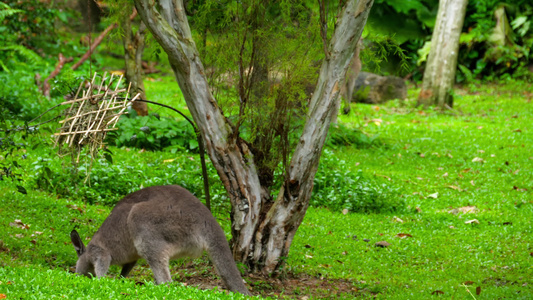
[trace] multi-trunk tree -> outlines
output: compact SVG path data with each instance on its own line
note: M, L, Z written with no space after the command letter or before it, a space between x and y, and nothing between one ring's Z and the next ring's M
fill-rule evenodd
M451 108L453 105L453 86L455 79L459 46L459 41L464 21L468 0L441 0L439 3L438 13L431 41L431 49L427 60L426 67L424 72L422 88L419 95L418 102L426 106L433 105L443 108Z
M242 42L236 49L226 48L240 54L234 60L238 67L238 78L226 78L227 84L243 91L219 93L218 102L213 95L209 76L213 71L205 68L193 38L182 0L135 0L135 5L140 16L154 37L168 55L169 61L186 102L204 140L207 152L231 200L232 239L233 253L236 260L245 264L254 272L272 273L280 267L288 254L291 243L308 207L318 163L330 124L335 115L342 83L374 0L347 0L339 11L335 28L326 44L314 91L308 103L292 106L281 100L293 98L302 93L279 90L273 95L267 96L267 92L292 79L293 72L291 67L281 68L280 76L271 75L271 67L276 61L269 59L262 60L252 55L269 56L268 44L276 44L266 30L269 23L257 18L271 14L274 10L268 3L247 2L229 4L232 10L244 12L238 17L232 17L230 21L248 20L247 26L227 39L239 34ZM291 154L287 151L288 133L283 126L302 107L308 107L300 118L306 122L300 129ZM306 18L285 23L279 30L295 29L284 32L283 38L294 37L305 23ZM273 153L265 151L269 147L286 152L277 165L264 159ZM255 118L279 120L269 126L253 126ZM235 97L234 106L224 104L225 110L221 109L221 100L225 97ZM243 41L255 39L263 49L257 49ZM270 109L271 115L259 115L254 109ZM276 171L281 173L277 187L274 179ZM260 83L254 83L254 72L264 72L256 75ZM295 10L289 9L286 15L290 18ZM293 61L308 62L292 56ZM255 9L262 13L251 17ZM247 59L241 53L251 53ZM248 88L255 84L256 88ZM228 34L221 31L220 35Z

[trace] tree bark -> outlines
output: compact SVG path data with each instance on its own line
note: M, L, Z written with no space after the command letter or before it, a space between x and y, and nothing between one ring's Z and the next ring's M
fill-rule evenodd
M335 114L341 85L374 0L349 0L345 5L328 48L329 58L322 63L318 83L310 103L308 117L300 139L288 168L284 183L278 196L275 200L271 197L269 188L261 185L253 155L246 142L239 137L235 128L224 116L210 91L204 69L190 31L182 0L158 0L154 6L154 0L135 0L137 11L155 38L168 55L170 63L188 106L205 142L206 149L221 180L228 192L232 207L231 213L233 253L236 260L245 263L253 272L272 273L279 268L288 254L291 243L307 209L320 156L330 123Z
M453 105L453 85L455 81L455 76L460 38L467 6L467 0L441 0L439 3L438 13L431 42L431 49L427 61L426 68L424 72L422 88L419 95L418 103L426 106L435 105L441 108L451 108Z
M131 86L130 90L132 95L139 93L141 94L141 99L146 99L145 91L144 87L142 69L142 56L145 44L145 34L146 26L141 22L138 30L134 34L132 27L132 19L125 14L121 21L121 26L124 31L123 42L125 54L124 56L125 60L125 76L127 81ZM145 116L149 113L146 102L134 101L132 108L141 116Z

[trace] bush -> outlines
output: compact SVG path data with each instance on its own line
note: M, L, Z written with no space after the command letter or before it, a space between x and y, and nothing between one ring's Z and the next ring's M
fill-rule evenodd
M335 211L346 209L352 212L377 213L396 212L405 209L405 203L400 197L398 189L377 180L373 180L365 176L360 169L356 174L346 169L344 160L339 160L335 157L333 152L326 149L323 153L320 162L319 168L315 176L313 194L309 205L325 207Z
M198 144L193 128L187 120L178 121L168 118L160 117L155 114L143 117L126 115L122 117L116 126L120 129L108 135L108 142L114 144L118 147L132 147L154 151L163 149L175 153L179 150L197 150Z
M64 159L54 159L42 158L53 156L51 153L45 154L34 162L30 170L32 175L29 184L37 188L71 199L80 199L92 204L97 203L112 206L124 196L147 186L177 184L182 186L198 196L203 195L203 181L199 160L191 161L191 158L185 155L180 155L171 159L165 160L169 155L164 155L160 153L144 152L140 154L131 151L117 150L113 155L115 163L111 164L104 158L97 159L91 167L84 164L74 167Z
M356 128L349 128L342 124L331 124L326 141L326 145L332 148L335 148L339 146L355 146L359 148L369 147L375 144L379 136L378 135L370 136L367 135L360 130Z

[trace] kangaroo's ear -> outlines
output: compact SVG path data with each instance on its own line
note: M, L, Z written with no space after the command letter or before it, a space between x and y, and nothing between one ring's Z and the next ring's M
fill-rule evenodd
M71 240L72 243L75 249L78 256L79 258L85 251L85 246L78 233L76 230L72 230L70 234Z

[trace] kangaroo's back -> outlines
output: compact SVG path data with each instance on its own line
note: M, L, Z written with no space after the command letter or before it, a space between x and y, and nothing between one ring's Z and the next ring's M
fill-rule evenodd
M197 257L208 248L209 241L223 233L218 223L211 213L197 198L184 188L174 185L168 186L146 188L149 199L145 201L138 201L132 206L127 219L127 223L129 231L134 240L135 245L151 240L165 241L166 245L158 244L157 248L166 247L164 251L173 252L172 259L184 256ZM164 249L156 249L159 251Z

